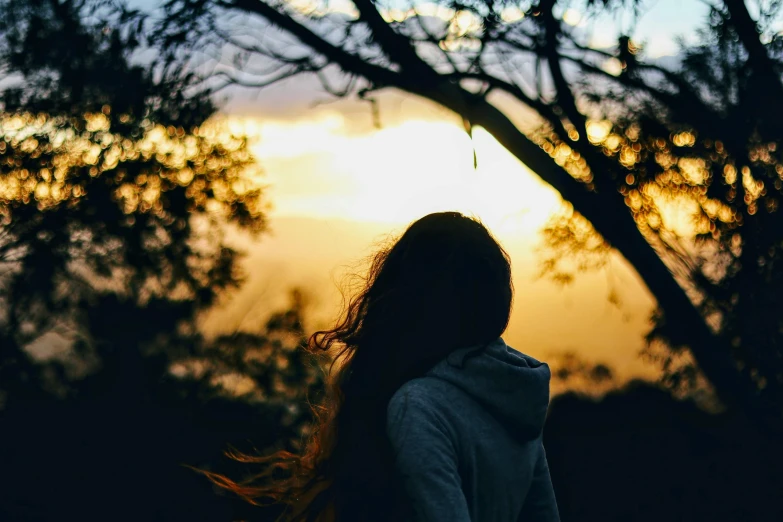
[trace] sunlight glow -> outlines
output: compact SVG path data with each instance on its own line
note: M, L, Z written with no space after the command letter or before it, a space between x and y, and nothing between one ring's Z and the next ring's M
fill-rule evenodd
M614 76L619 76L623 70L623 66L621 62L616 58L612 57L604 61L601 67L606 72ZM609 47L608 45L603 47Z
M478 217L494 228L531 234L538 230L559 207L561 198L512 156L491 135L477 128L472 139L457 125L442 121L410 120L399 125L361 134L349 133L341 116L333 113L314 120L291 123L234 118L228 126L235 132L242 131L251 137L251 148L265 173L276 214L345 219L370 222L407 223L427 213L445 210L458 210ZM473 167L473 146L477 153L478 169Z
M516 6L509 6L501 9L501 19L505 22L509 23L513 23L523 19L525 15L523 10Z
M563 15L562 20L567 24L573 26L579 26L583 21L583 15L577 10L572 8L568 8Z
M32 171L11 154L4 158L4 169L0 176L0 214L4 224L10 219L9 202L36 203L39 211L75 202L86 194L82 171L94 179L117 168L112 188L114 197L128 217L137 212L165 215L165 200L161 196L172 188L171 181L187 189L189 196L196 205L212 205L210 212L216 216L228 213L232 204L252 193L257 176L249 153L245 150L243 137L232 132L217 120L205 124L188 135L184 129L144 123L142 138L132 141L112 131L107 115L110 108L104 107L103 112L84 114L84 132L80 132L60 119L39 114L21 114L0 118L0 152L17 149L27 155L41 150L41 167ZM128 164L136 169L129 173Z
M607 120L592 120L588 122L586 127L588 140L594 144L601 144L607 139L612 129L612 123Z

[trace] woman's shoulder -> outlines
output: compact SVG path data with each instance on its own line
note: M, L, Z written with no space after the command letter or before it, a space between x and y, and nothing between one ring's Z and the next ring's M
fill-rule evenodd
M414 432L424 426L436 426L443 434L452 433L450 415L447 410L454 407L454 400L450 397L449 384L433 377L420 377L404 383L391 398L387 408L387 428L391 436Z
M394 393L388 404L388 413L390 417L398 417L404 414L415 415L429 415L441 416L448 410L462 402L462 393L451 384L441 379L429 376L424 376L406 382Z
M395 392L391 399L390 404L393 403L405 402L420 405L436 404L439 402L448 400L448 396L453 393L452 386L440 379L429 376L424 376L407 381Z

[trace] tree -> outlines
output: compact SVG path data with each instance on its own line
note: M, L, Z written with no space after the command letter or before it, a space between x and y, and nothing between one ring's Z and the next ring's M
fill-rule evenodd
M124 409L128 417L141 403L188 396L188 390L205 401L219 396L283 411L318 387L321 369L304 355L303 296L295 290L289 310L271 317L264 328L207 340L198 330L199 315L243 280L237 265L242 253L226 242L228 229L258 236L266 227L261 189L251 181L257 171L244 137L233 134L218 121L207 120L216 112L209 92L193 90L195 76L175 67L158 69L132 59L142 49L145 19L122 7L98 1L28 2L5 0L0 7L5 15L0 24L0 62L9 82L0 95L0 232L0 302L4 303L0 323L0 384L6 410L25 405L28 398L80 399L101 397ZM67 358L40 362L34 355L35 344L53 336L72 347ZM296 439L310 412L297 410L287 413L293 432L280 440ZM236 394L236 387L226 386L226 376L252 381L251 394Z
M253 466L232 461L223 454L232 447L247 454L285 448L293 451L306 433L310 418L305 399L317 400L321 384L321 368L301 349L305 342L303 301L296 292L289 309L272 315L257 331L222 336L212 340L196 339L190 355L173 363L164 357L147 355L142 359L147 381L145 401L134 407L119 403L111 390L124 369L115 367L116 358L106 357L107 364L71 385L72 393L63 399L16 401L0 412L0 465L13 480L2 481L5 493L0 499L0 519L36 522L69 518L83 520L276 520L277 510L249 510L250 505L241 500L215 494L209 482L193 470L212 471L240 479L253 470ZM104 329L121 327L121 335L132 329L114 319L119 301L91 309L89 326L104 341ZM40 491L46 491L48 502L40 502Z
M212 520L233 518L244 508L213 495L209 483L186 466L227 471L230 461L221 456L230 444L244 450L294 449L306 431L311 412L303 405L307 398L316 400L322 377L318 361L305 356L304 297L294 291L290 306L254 329L212 339L198 331L200 314L243 281L238 265L242 253L228 243L227 230L256 236L265 230L265 198L252 179L257 172L245 140L210 118L216 111L208 93L193 89L195 77L178 68L156 68L143 61L145 21L131 12L100 0L0 0L0 381L0 466L12 481L3 481L0 520L61 520L64 513L81 520ZM65 358L41 360L37 353L43 343L55 341L67 346ZM50 501L39 502L42 490Z
M144 351L174 343L176 336L194 337L193 319L241 280L237 267L238 252L226 244L223 234L229 225L257 235L265 226L260 188L250 184L252 162L244 140L206 122L215 109L207 93L188 94L194 77L178 69L153 70L131 59L140 50L142 23L130 13L106 8L100 2L5 1L0 4L0 63L7 84L0 94L0 215L2 219L0 246L0 300L3 304L0 319L0 381L7 402L42 393L68 394L66 382L114 359L123 369L116 388L128 397L137 395L139 365ZM38 365L28 348L46 335L59 337L75 349L67 365L53 361ZM103 313L103 324L84 329L93 316Z
M398 89L436 102L462 117L468 129L480 125L573 205L576 221L586 219L600 236L633 265L658 301L653 337L675 352L686 348L725 404L738 407L763 424L780 427L783 408L783 357L780 347L780 279L773 268L781 247L778 202L781 193L779 152L781 111L781 38L771 29L779 3L758 3L756 21L741 0L726 0L712 5L697 45L682 48L679 65L670 69L644 58L641 46L624 34L612 50L590 48L583 33L560 20L569 2L535 0L521 4L492 0L399 3L368 0L293 3L262 0L170 0L156 34L170 64L194 59L186 50L198 47L212 69L205 83L218 87L231 84L260 88L298 75L317 74L326 90L339 97L354 93L367 100L380 89ZM668 201L689 200L696 225L684 231L666 217ZM635 2L588 1L587 11L641 9ZM516 112L537 123L523 130L511 120ZM671 379L683 377L664 355ZM211 49L234 60L221 60Z

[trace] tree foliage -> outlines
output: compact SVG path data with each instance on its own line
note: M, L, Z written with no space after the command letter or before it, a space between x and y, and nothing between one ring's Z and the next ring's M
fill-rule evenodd
M18 392L41 390L37 371L47 366L47 376L64 375L67 369L56 363L40 365L31 358L29 347L47 335L74 346L81 357L71 357L70 366L101 364L94 330L85 327L97 310L110 306L128 324L125 348L138 352L143 344L164 342L155 336L175 337L186 323L215 302L217 296L241 282L237 266L238 253L223 240L227 225L258 234L264 227L261 190L251 182L252 164L245 140L206 120L215 111L207 92L188 93L193 77L180 70L154 70L132 60L141 47L141 20L134 24L132 15L89 2L20 2L9 0L2 3L0 66L7 76L0 97L0 233L0 282L2 358L0 380L6 394L14 382ZM47 384L52 389L63 386L61 378ZM104 333L117 340L117 331Z
M0 340L0 390L6 411L26 408L30 400L106 400L125 410L130 419L154 401L206 402L220 398L267 409L280 417L268 428L277 444L296 442L311 413L297 404L317 388L321 378L319 366L304 355L303 297L295 292L289 309L254 330L209 340L199 331L198 320L220 297L241 284L240 252L226 240L229 229L256 236L265 229L265 201L255 178L258 173L245 139L211 116L216 112L208 91L193 90L195 77L178 67L160 68L138 60L144 46L145 20L134 12L101 2L24 2L9 0L2 3L0 63L7 77L0 95ZM39 354L53 344L63 347L60 356L46 357Z
M199 330L200 315L242 282L241 253L229 240L228 232L256 236L265 230L265 202L246 140L215 118L210 93L194 88L197 79L180 67L157 67L145 60L145 19L109 2L74 0L1 0L0 5L0 231L0 425L0 466L13 481L3 481L0 517L4 520L57 520L67 513L83 520L229 519L243 510L233 502L213 498L208 484L183 465L229 471L231 463L221 455L231 444L246 451L297 447L311 416L306 399L316 400L322 377L319 362L305 355L304 297L294 291L289 307L250 330L208 338ZM59 354L47 354L53 345L62 348Z

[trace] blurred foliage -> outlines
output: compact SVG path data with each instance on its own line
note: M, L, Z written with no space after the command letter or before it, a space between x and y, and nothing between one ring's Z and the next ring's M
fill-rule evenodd
M202 343L194 355L177 361L171 368L171 373L183 383L191 383L204 389L194 395L217 396L251 404L262 404L280 409L283 413L280 422L281 427L292 430L291 435L281 440L296 446L309 429L307 422L310 413L304 406L315 407L320 401L324 376L322 372L329 359L325 354L312 354L307 351L307 336L304 323L306 307L302 291L297 289L291 292L290 305L287 310L271 314L261 332L236 332L232 334L223 334Z
M306 401L317 400L322 380L320 361L306 354L303 293L294 291L288 309L275 314L256 329L206 339L197 328L202 314L242 282L241 253L229 243L228 233L256 236L265 230L265 202L245 137L231 132L214 114L210 91L192 90L195 78L182 69L157 67L145 60L145 19L115 3L84 0L1 0L0 5L0 255L0 445L0 466L4 471L0 509L0 520L61 520L64 513L81 520L228 520L244 512L241 503L215 497L207 483L183 465L233 472L237 477L247 472L221 455L232 446L247 451L297 447L312 417Z
M307 432L310 415L306 404L318 401L323 377L319 361L306 356L301 300L295 291L289 310L274 314L260 330L210 339L178 337L165 351L149 353L135 361L116 352L132 349L124 339L163 334L154 319L163 310L156 304L145 310L154 312L148 318L120 300L108 297L84 313L102 358L100 369L69 382L69 394L63 398L43 397L14 401L0 411L0 466L4 471L0 501L0 519L18 521L52 521L64 519L130 521L204 520L275 520L276 510L255 510L240 500L216 494L208 482L189 467L229 474L239 479L253 472L252 466L235 462L223 455L232 448L250 454L281 448L295 450ZM170 354L186 348L190 355L172 364ZM151 322L132 322L140 318Z
M615 372L609 364L602 362L588 361L573 351L564 351L551 354L546 359L552 370L551 383L551 394L555 395L565 392L578 393L585 396L598 397L619 388L619 383L615 376Z
M540 277L545 277L561 285L566 285L572 283L578 273L603 269L610 263L611 248L584 217L574 212L572 206L564 205L563 209L549 220L542 232L544 241L538 250L540 257Z
M215 112L207 92L188 95L191 77L179 70L152 70L131 60L141 50L140 27L127 15L98 2L25 2L6 0L0 6L0 65L6 76L0 96L0 184L0 302L4 303L0 317L0 382L7 402L45 388L66 394L67 370L59 361L34 362L29 347L58 338L76 348L67 363L84 371L105 364L95 330L88 326L96 311L111 308L133 327L122 341L131 352L172 344L177 335L191 336L196 315L213 304L221 293L239 285L238 254L224 239L228 225L256 234L265 228L261 190L252 182L253 166L245 139L206 119ZM117 337L117 332L105 331L106 338Z
M709 19L699 32L699 44L682 47L680 68L669 70L655 66L633 69L642 48L634 47L622 66L617 85L595 80L583 82L579 92L597 117L587 123L587 139L621 167L615 181L642 234L653 244L715 332L730 343L738 367L766 401L783 405L783 279L780 267L783 244L783 214L778 210L783 192L783 127L780 122L781 100L776 94L780 88L781 37L767 34L769 21L777 13L775 5L761 9L762 49L774 70L759 70L746 49L747 41L730 22L729 7L719 4L711 7ZM659 309L655 313L645 355L664 369L664 381L674 390L704 390L706 384L693 358L686 351L688 340ZM603 268L610 252L598 246L602 240L594 230L576 236L571 230L584 230L581 215L569 219L560 217L545 230L545 239L555 260L563 253L577 259L588 258L577 269ZM549 129L543 129L539 136L547 151L572 163L580 159L580 154ZM666 97L666 84L691 86L693 97ZM552 264L544 266L558 280L565 278ZM656 87L640 94L636 85L641 81Z

